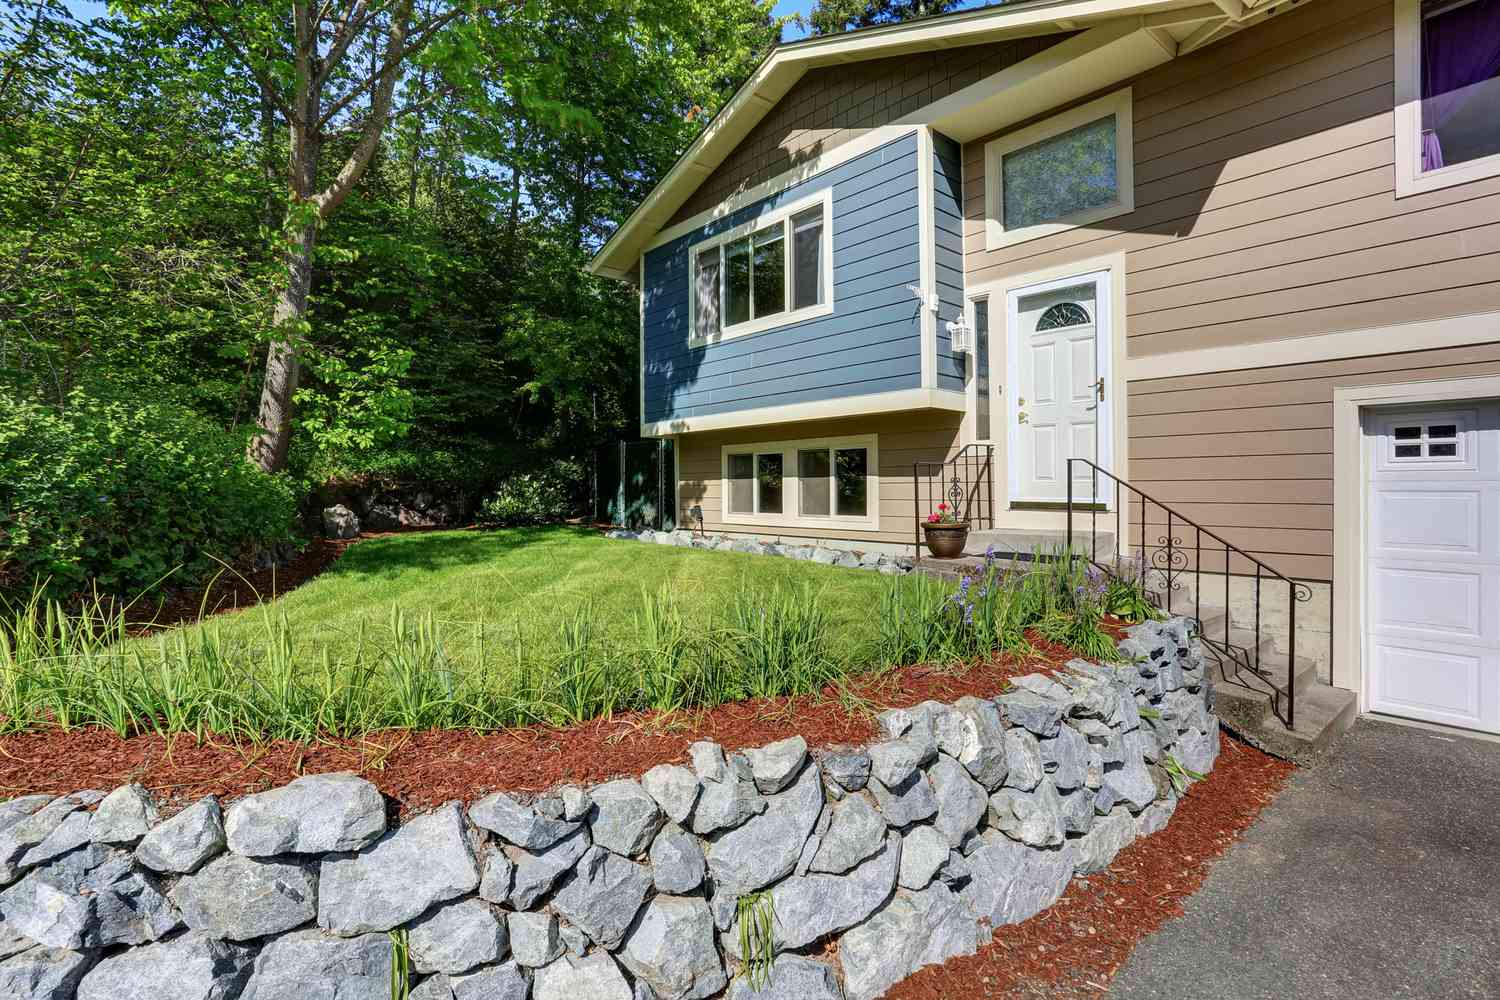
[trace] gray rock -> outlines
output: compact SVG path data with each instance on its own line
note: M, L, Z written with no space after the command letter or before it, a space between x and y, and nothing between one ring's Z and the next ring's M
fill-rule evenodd
M81 879L75 875L43 869L34 871L0 894L0 913L11 930L47 948L74 951L80 951L99 947L95 897L90 894L81 894Z
M654 884L658 891L671 894L684 894L697 889L703 882L706 872L706 862L702 848L698 840L675 826L669 826L662 829L653 842L649 855Z
M1119 807L1094 821L1090 831L1073 842L1075 871L1080 874L1089 874L1107 868L1119 851L1134 841L1137 833L1137 823L1135 818L1125 807Z
M515 867L509 901L514 908L522 910L531 909L548 892L552 889L562 875L573 868L591 846L587 828L583 827L544 851L533 853L514 848L507 852ZM492 901L499 902L492 896L485 896Z
M1158 832L1166 827L1176 807L1176 799L1163 798L1154 803L1137 816L1137 837L1146 837Z
M456 1000L527 1000L530 985L524 971L515 962L508 962L500 965L478 970L469 974L449 977L449 984ZM584 1000L579 997L574 1000Z
M773 925L775 949L779 951L798 950L820 939L858 924L884 904L896 886L902 851L900 838L892 833L879 853L843 876L813 875L788 878L769 889L776 918Z
M596 846L590 848L577 865L574 876L554 895L553 904L558 914L583 930L601 947L612 950L617 948L652 888L651 874L646 867Z
M504 958L507 952L508 932L485 902L477 899L468 899L437 908L413 924L409 932L410 953L413 965L419 973L440 973L454 975L466 972L478 966L495 963Z
M868 858L881 849L885 842L887 826L885 819L864 796L855 795L830 808L831 821L809 866L809 871L832 874L841 874Z
M820 547L815 549L810 560L816 563L824 565L833 565L837 560L839 555L837 551L829 548Z
M841 568L857 568L861 566L861 560L859 556L850 551L844 551L838 555L833 564L834 565Z
M87 804L76 794L42 801L43 797L33 796L7 803L8 808L4 815L8 823L0 830L0 884L8 884L16 879L24 868L22 862L23 856L42 843L71 815Z
M590 824L594 844L626 857L634 857L647 850L665 820L654 799L636 782L622 779L606 783L593 789L590 796L593 802Z
M1008 766L1008 773L1002 787L1026 791L1034 789L1044 776L1044 767L1036 737L1029 732L1019 729L1008 729L1005 734L1004 741Z
M34 948L0 962L0 996L10 1000L73 1000L79 983L95 961L92 956L76 952L41 948Z
M1038 741L1038 748L1045 770L1050 776L1055 787L1062 791L1072 790L1080 787L1086 782L1088 743L1084 736L1071 726L1059 726L1056 736Z
M413 988L409 995L408 1000L454 1000L454 993L450 979L446 975L437 974L424 979Z
M965 858L973 875L963 892L966 903L974 916L986 920L995 927L1024 921L1050 906L1061 897L1073 875L1074 861L1072 846L1043 850L1027 847L994 830L981 835L981 846Z
M672 822L682 824L687 821L700 794L699 782L696 776L685 767L669 764L661 764L648 770L641 778L641 783L645 790Z
M93 815L90 827L90 836L93 842L111 844L135 844L158 822L158 811L148 791L140 784L129 784L116 789L102 800Z
M855 752L825 756L820 763L826 776L843 789L850 792L857 792L865 787L871 774L872 762L868 754Z
M334 539L349 539L358 536L360 529L358 517L346 506L341 504L324 508L322 512L322 525L325 536Z
M175 816L151 829L136 847L136 858L144 866L158 872L173 874L187 874L195 871L211 858L223 852L226 844L222 813L218 801L211 797L204 797Z
M375 785L349 772L303 776L284 786L242 798L228 808L224 823L229 850L250 857L266 857L289 853L316 853L358 851L375 842L386 830L385 803Z
M1055 734L1063 714L1065 703L1043 697L1031 691L1021 689L1005 693L995 699L1007 721L1024 728L1038 737L1049 737Z
M1043 780L1031 793L1009 788L1002 788L990 797L991 823L996 829L1014 839L1033 847L1057 846L1063 843L1065 834L1060 797L1050 781Z
M738 827L754 816L763 814L767 807L767 801L754 786L753 779L737 774L726 765L717 771L723 776L719 779L703 778L701 791L690 820L692 832L704 835Z
M898 882L903 888L914 890L925 888L936 876L939 870L949 860L950 850L947 838L933 827L920 825L912 828L903 836Z
M766 812L715 838L707 854L708 866L719 888L738 894L750 892L783 878L794 870L803 848L818 821L824 803L820 771L816 765L804 769L801 776L790 788L768 798Z
M544 818L534 809L517 801L504 793L495 793L474 803L469 810L470 817L477 826L494 833L509 843L529 851L545 850L577 830L580 823Z
M358 855L328 857L320 867L317 925L343 937L393 929L425 912L431 905L470 893L479 885L480 873L460 808L455 802L410 820Z
M565 922L559 922L559 937L567 950L576 957L581 957L587 954L591 943L587 934L579 928Z
M1205 775L1213 769L1219 752L1218 722L1215 717L1210 724L1209 732L1203 733L1191 730L1180 735L1172 751L1174 757L1182 767Z
M34 815L45 806L54 801L53 795L36 794L7 800L0 804L0 831L4 831L27 817ZM39 842L46 834L42 834L35 842Z
M1039 673L1033 673L1016 678L1011 681L1012 686L1035 694L1047 700L1065 704L1071 701L1072 695L1068 688L1049 676Z
M700 780L718 782L727 780L730 774L726 757L721 746L711 741L697 741L690 745L689 753L696 775Z
M923 771L915 771L903 785L892 787L887 786L878 779L872 778L869 787L876 799L877 805L891 827L902 827L931 818L937 811L937 801L931 785Z
M952 716L958 732L953 741L957 743L957 751L951 753L988 792L1000 787L1007 775L1009 766L1004 740L1004 729L999 711L992 702L965 695L955 704Z
M876 744L868 750L872 763L871 775L889 788L903 785L918 769L931 761L936 756L936 744L904 738Z
M507 917L510 948L514 960L523 967L534 968L546 965L557 959L564 952L556 917L550 913L532 912L512 912Z
M512 882L516 866L503 849L489 843L483 850L483 872L478 890L478 894L481 898L493 903L504 904L510 900Z
M1064 831L1069 834L1081 834L1089 831L1095 816L1095 794L1086 788L1081 788L1060 795L1060 808Z
M535 972L532 989L532 1000L629 1000L633 1000L633 993L613 958L605 952L597 951L582 959L567 955Z
M36 943L0 920L0 961L19 953L36 947Z
M91 815L81 810L67 814L43 841L26 851L19 863L19 867L26 868L47 863L90 842Z
M239 1000L391 1000L392 948L387 934L370 934L349 938L329 937L313 929L291 933L269 941L255 960L254 972ZM226 994L225 1000L231 1000L234 994Z
M1161 751L1160 744L1154 730L1147 725L1124 735L1127 748L1127 753L1140 756L1148 763L1154 763L1159 760Z
M941 753L938 759L928 770L928 776L937 804L937 811L932 824L945 835L951 848L958 848L968 835L977 829L985 814L988 806L986 790L969 775L968 771L953 758Z
M231 854L212 861L196 874L181 879L169 894L189 928L219 939L242 941L285 932L315 919L317 908L317 881L312 867L276 861L262 861Z
M788 787L800 772L808 758L806 741L800 736L794 736L762 747L746 750L745 755L749 760L756 789L766 795L777 793Z
M131 949L104 959L83 977L77 992L78 1000L249 1000L266 1000L270 994L257 995L252 991L242 992L251 973L254 953L250 948L210 938L198 932L190 932L169 940ZM317 995L299 991L296 1000L317 1000ZM389 975L387 971L386 986L388 991Z
M558 798L562 801L563 811L562 819L573 822L585 819L592 806L592 799L587 792L575 786L568 785L558 790Z
M732 985L726 1000L845 1000L834 969L826 963L796 955L778 955L774 961L767 982L753 989L745 977L738 978Z
M626 939L619 956L621 963L650 987L661 1000L701 1000L719 993L726 986L727 978L715 944L714 925L707 904L701 899L676 896L659 896L648 905Z
M1099 802L1108 801L1112 804L1120 802L1128 804L1135 813L1147 807L1156 798L1156 786L1142 759L1136 756L1124 764L1116 766L1106 766L1099 795ZM1110 811L1102 808L1101 812Z
M921 968L977 952L981 936L961 897L939 883L918 892L900 891L887 907L863 924L846 933L840 941L840 957L846 974L845 989L848 1000L873 1000L897 982Z

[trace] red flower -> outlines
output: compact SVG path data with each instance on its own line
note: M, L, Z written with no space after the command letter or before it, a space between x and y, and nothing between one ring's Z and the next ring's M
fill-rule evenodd
M948 505L945 503L941 503L937 506L939 511L945 511L948 509Z

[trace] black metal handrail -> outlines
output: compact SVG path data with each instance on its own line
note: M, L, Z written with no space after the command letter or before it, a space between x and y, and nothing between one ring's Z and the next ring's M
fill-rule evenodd
M1130 576L1152 597L1147 577L1155 573L1161 582L1161 608L1171 615L1173 592L1180 589L1182 575L1191 571L1193 578L1193 616L1200 638L1225 666L1226 657L1239 675L1247 674L1271 688L1272 710L1289 729L1295 725L1296 679L1296 606L1311 599L1311 588L1280 573L1261 560L1089 460L1068 458L1067 551L1074 554L1075 467L1088 467L1092 495L1088 501L1090 545L1084 554L1090 563L1111 576L1124 579L1119 552L1137 550ZM1286 690L1272 681L1261 662L1263 585L1281 583L1287 586L1288 632ZM1202 580L1204 556L1214 556L1223 549L1224 615L1222 640L1205 633L1202 619ZM1253 566L1254 623L1251 649L1232 642L1233 617L1230 584L1232 576L1250 577ZM1108 521L1110 511L1101 511L1100 477L1112 491L1115 540L1112 566L1098 559L1098 520L1102 512ZM1147 511L1153 505L1165 515L1164 530L1153 545L1148 546ZM1121 499L1123 489L1127 505L1133 497L1140 509L1139 520L1129 519ZM1130 546L1126 531L1139 527L1139 540ZM1235 558L1248 565L1243 573L1231 573ZM1189 529L1193 532L1191 546L1184 544L1183 537Z
M993 526L994 520L994 446L989 444L968 444L949 458L938 460L918 460L913 462L913 491L916 557L920 560L923 542L921 526L927 514L935 510L937 503L948 501L957 520L968 522L972 528L980 530Z

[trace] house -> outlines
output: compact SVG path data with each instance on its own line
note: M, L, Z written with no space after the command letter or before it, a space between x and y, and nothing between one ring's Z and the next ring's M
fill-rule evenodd
M641 434L676 441L678 504L711 531L913 549L918 522L959 482L962 503L990 540L1080 537L1152 568L1163 591L1197 610L1238 677L1269 679L1275 715L1300 698L1298 730L1334 731L1357 711L1500 734L1500 0L1023 0L1000 6L783 45L770 55L598 254L592 268L640 287Z

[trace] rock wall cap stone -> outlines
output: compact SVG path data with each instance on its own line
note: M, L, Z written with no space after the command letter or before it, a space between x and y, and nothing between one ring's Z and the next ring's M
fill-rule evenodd
M349 772L303 776L280 788L247 796L229 806L226 816L227 843L230 851L252 857L266 857L289 853L318 853L357 851L375 842L386 830L385 802L373 784Z

